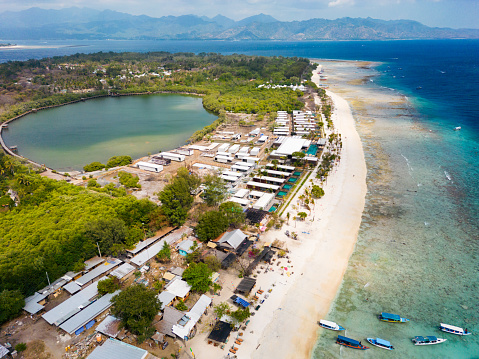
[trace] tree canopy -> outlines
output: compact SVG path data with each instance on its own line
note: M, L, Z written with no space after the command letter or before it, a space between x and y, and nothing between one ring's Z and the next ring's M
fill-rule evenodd
M203 213L198 220L198 224L195 229L195 233L200 240L204 242L216 238L224 232L229 226L228 220L224 213L220 211L213 210Z
M225 198L226 194L226 186L224 181L221 177L208 174L204 179L203 183L204 187L203 193L201 194L201 198L205 201L208 206L213 206L217 205L222 202Z
M243 209L239 203L228 201L221 204L219 208L221 212L225 215L230 226L235 227L239 227L245 224L246 216Z
M0 324L9 320L15 317L21 313L22 309L25 305L24 295L18 290L3 290L0 294Z
M212 283L211 279L212 271L205 263L191 263L187 269L183 272L183 277L186 281L192 288L192 290L202 293L204 293L209 290L209 288Z
M98 241L103 254L112 253L122 248L112 248L108 246L129 246L141 239L143 223L148 224L152 213L158 206L147 200L138 200L132 196L112 197L70 184L64 181L57 181L42 177L23 166L17 165L5 156L0 156L0 169L5 173L0 178L0 192L11 188L15 190L19 198L19 206L0 213L0 289L20 290L26 296L47 285L46 271L52 281L79 266L87 259L98 254L96 241ZM13 164L12 171L9 164Z
M154 318L160 310L161 304L157 297L157 293L153 290L147 289L144 285L136 284L127 288L111 299L113 304L111 313L121 320L121 325L133 333L139 336L140 342L152 335L155 329L151 325Z
M99 281L97 286L99 295L103 295L109 293L113 293L117 290L120 289L120 282L118 278L114 277L110 277Z
M164 214L172 225L178 226L183 224L186 220L188 212L194 201L193 193L196 190L200 183L200 179L194 174L189 174L187 168L180 168L171 183L170 183L160 192L158 196L162 204L161 208Z

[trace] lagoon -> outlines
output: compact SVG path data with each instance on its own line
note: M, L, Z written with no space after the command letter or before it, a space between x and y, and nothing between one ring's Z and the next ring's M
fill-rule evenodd
M217 117L203 109L201 97L172 94L147 95L101 98L45 110L24 117L9 124L9 128L2 133L7 146L18 146L18 153L36 162L60 171L81 170L84 165L96 161L104 163L111 157L117 155L129 155L133 158L139 158L148 154L175 148L182 145L196 131L212 123Z

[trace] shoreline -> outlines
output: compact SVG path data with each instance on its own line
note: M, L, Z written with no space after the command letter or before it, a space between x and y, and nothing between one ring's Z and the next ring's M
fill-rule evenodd
M325 318L338 293L351 256L355 248L362 217L367 189L366 182L367 169L361 140L357 131L351 109L345 100L331 91L326 91L333 101L334 109L332 118L336 131L342 135L343 146L340 152L341 162L333 168L324 186L325 194L321 199L316 200L310 214L305 221L287 221L280 230L270 230L260 237L262 242L284 241L289 251L289 260L279 259L270 266L259 266L262 269L268 267L268 273L261 271L257 278L256 289L273 289L242 334L243 341L236 354L238 359L263 358L310 358L318 338L318 320ZM207 344L206 333L200 333L187 343L198 358L219 358L225 356L230 346L224 351ZM307 186L303 185L283 212L284 218L288 212L293 216L300 211L299 198ZM298 240L293 240L284 234L285 230L298 233ZM214 305L226 301L228 298L213 296ZM310 178L313 184L319 184L314 170ZM316 69L313 73L313 81L319 83L319 76ZM234 288L241 281L237 277L230 282ZM289 267L287 272L278 265Z

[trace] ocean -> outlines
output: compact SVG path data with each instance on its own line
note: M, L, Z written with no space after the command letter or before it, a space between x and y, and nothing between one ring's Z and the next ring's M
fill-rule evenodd
M50 45L58 47L46 49L0 50L0 62L83 52L110 51L171 51L239 53L273 56L294 56L326 59L349 60L353 62L323 62L330 89L349 100L363 144L368 169L366 205L356 247L340 290L326 319L335 321L348 329L344 334L365 343L367 337L380 337L389 341L397 348L391 352L373 347L363 353L334 344L336 333L320 330L313 358L477 358L479 351L479 227L479 175L478 171L479 127L479 40L422 40L418 41L285 42L263 41L241 42L213 41L92 41L28 42L28 45ZM425 347L415 347L410 340L417 335L433 335L448 339L444 344ZM466 327L475 334L464 338L440 332L438 328L440 322ZM408 324L381 323L376 316L382 311L399 314L411 320ZM19 41L4 41L27 45Z

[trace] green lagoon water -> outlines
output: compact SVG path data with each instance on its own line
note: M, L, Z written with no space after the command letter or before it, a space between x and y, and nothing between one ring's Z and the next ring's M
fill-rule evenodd
M8 124L10 128L2 133L7 146L17 145L19 154L38 163L44 164L51 168L62 171L81 170L84 165L96 161L104 163L111 157L117 155L129 155L133 158L137 158L161 151L170 150L184 144L187 139L196 131L213 122L217 117L203 109L201 98L192 96L161 94L95 99L61 107L40 111Z

